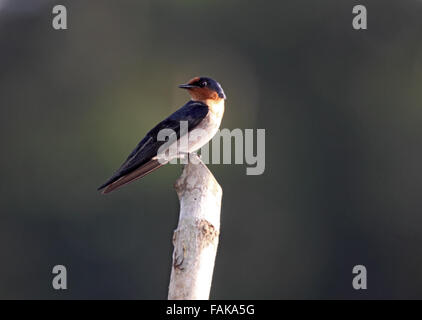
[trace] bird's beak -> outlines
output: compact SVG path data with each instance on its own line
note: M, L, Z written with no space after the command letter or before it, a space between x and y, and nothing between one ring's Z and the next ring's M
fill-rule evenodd
M188 89L195 88L196 86L188 84L182 84L177 87L184 89Z

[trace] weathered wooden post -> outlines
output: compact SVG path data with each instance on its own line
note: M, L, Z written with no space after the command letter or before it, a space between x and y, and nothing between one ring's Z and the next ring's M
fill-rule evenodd
M175 187L180 203L180 213L178 226L173 235L174 252L168 296L172 300L189 300L208 299L210 291L214 266L218 243L220 227L220 217L222 193L222 189L210 171L196 154L190 154L189 162L184 168L182 174L175 183Z

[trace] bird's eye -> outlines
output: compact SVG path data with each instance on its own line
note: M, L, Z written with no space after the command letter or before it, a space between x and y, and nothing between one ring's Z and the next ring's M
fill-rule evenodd
M200 87L202 87L202 88L207 86L207 82L205 81L204 81L200 83Z

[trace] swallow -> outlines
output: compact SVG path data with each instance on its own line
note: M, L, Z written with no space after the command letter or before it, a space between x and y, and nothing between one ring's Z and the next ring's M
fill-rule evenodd
M159 148L167 141L160 141L157 137L159 132L164 129L172 129L177 135L177 142L187 134L188 142L184 150L177 150L177 156L181 156L196 151L211 140L218 130L220 126L224 113L226 96L220 84L216 81L207 77L195 77L185 84L179 85L179 88L186 89L190 95L191 99L183 106L150 130L129 155L126 160L114 174L102 185L97 189L104 194L109 193L125 185L143 177L164 165L168 162L160 161L163 151ZM187 123L187 132L182 132L181 127L182 122Z

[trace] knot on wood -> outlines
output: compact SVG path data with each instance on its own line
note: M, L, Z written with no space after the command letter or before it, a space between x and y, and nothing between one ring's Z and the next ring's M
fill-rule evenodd
M198 226L200 231L200 235L202 242L202 244L204 247L214 243L215 239L218 238L219 234L218 230L209 222L207 220L201 219Z

